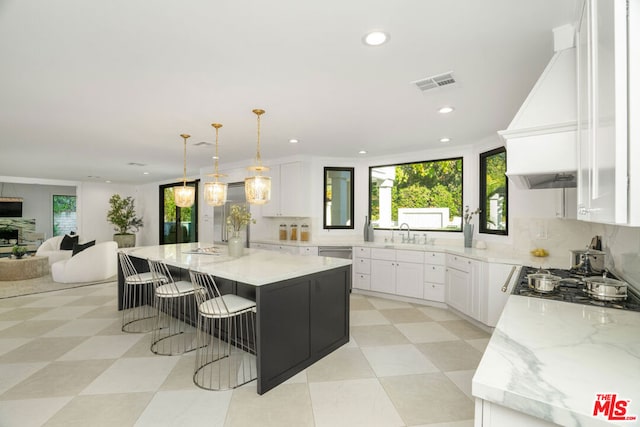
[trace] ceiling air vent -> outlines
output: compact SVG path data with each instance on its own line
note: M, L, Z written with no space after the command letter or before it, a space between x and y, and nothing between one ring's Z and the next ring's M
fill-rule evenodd
M420 91L425 91L437 88L454 84L456 81L454 77L452 72L445 73L429 77L412 82L412 84L415 84Z
M202 142L195 143L194 146L209 146L213 145L212 143L204 141L200 141Z
M128 163L127 164L127 165L132 166L136 166L141 167L146 166L146 164L135 162L130 162Z

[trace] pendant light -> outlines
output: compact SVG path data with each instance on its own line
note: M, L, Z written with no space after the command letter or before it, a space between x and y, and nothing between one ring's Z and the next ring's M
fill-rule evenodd
M254 109L253 112L257 117L257 144L256 165L249 167L248 170L255 172L255 175L250 177L245 178L245 193L247 202L251 204L262 205L270 201L271 189L271 178L267 176L263 176L261 173L270 169L262 165L260 151L260 116L266 112L261 109Z
M204 198L208 205L215 206L220 206L226 203L227 195L227 183L219 182L217 178L227 176L223 174L219 174L218 169L218 149L219 129L224 125L217 123L213 123L211 126L215 128L215 132L216 136L215 143L214 172L215 173L206 175L214 178L214 182L206 182L204 186Z
M183 176L183 185L180 187L174 187L174 193L175 205L182 208L190 207L194 204L195 200L195 188L190 186L186 186L186 149L187 139L191 136L187 134L182 134L180 135L184 140L184 152L183 159L184 157Z

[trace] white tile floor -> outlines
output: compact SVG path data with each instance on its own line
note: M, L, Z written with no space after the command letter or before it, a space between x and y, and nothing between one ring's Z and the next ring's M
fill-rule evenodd
M332 426L401 426L468 427L473 425L473 401L471 397L471 379L489 338L487 334L449 311L355 294L351 298L351 339L349 343L263 396L256 394L254 382L233 391L214 392L201 390L192 383L193 353L180 356L155 356L149 350L150 334L125 334L120 331L120 315L116 309L116 284L109 283L28 296L0 299L0 427L50 426Z

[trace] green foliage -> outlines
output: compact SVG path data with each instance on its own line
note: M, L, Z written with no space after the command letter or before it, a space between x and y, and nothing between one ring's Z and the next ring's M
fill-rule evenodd
M54 195L53 198L53 210L54 214L58 214L68 212L76 212L76 196Z
M462 159L451 159L399 165L395 166L395 181L392 190L392 220L398 221L398 208L449 208L450 220L462 214ZM379 218L379 186L373 185L370 196L371 204L371 219Z
M119 234L131 234L131 231L137 232L143 225L142 218L136 217L134 202L134 199L130 196L123 198L117 194L111 196L109 202L111 207L107 214L107 220L114 225L114 230Z
M486 157L486 200L484 200L484 211L487 216L487 221L489 224L490 202L492 196L498 195L503 196L500 198L502 217L498 224L493 224L497 229L501 229L507 220L506 215L507 210L506 205L507 201L506 196L506 188L507 178L505 174L506 172L506 152L502 152Z
M19 258L23 256L27 253L27 251L26 247L17 245L14 245L12 249L12 254Z

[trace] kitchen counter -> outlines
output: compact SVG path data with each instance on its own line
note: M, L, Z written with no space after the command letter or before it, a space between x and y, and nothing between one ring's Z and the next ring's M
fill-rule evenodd
M349 341L349 310L351 279L351 260L286 254L270 251L245 248L245 255L237 258L228 257L227 246L217 247L217 254L195 252L200 248L210 248L212 244L198 243L189 243L124 249L130 256L137 271L149 271L147 259L161 260L172 267L171 272L174 280L190 280L189 269L212 274L225 293L232 293L254 300L256 304L256 345L257 393L262 394L285 381ZM124 309L122 269L118 270L118 308ZM185 321L195 324L196 312L185 313Z
M481 249L475 248L466 248L462 246L446 245L434 245L399 243L375 242L364 242L360 240L346 241L347 240L330 241L326 240L305 242L285 240L258 239L251 242L277 245L301 247L316 246L341 246L386 248L400 250L427 251L440 252L463 256L481 261L507 264L524 265L546 268L570 268L570 251L562 255L553 254L547 257L537 257L527 254L514 253L513 248L505 247Z
M124 250L132 256L145 259L160 259L173 266L185 269L190 269L213 274L218 277L241 282L255 286L260 286L301 276L320 272L352 264L351 260L322 257L305 257L268 251L245 248L245 255L238 258L229 257L227 253L227 247L222 245L218 247L221 252L217 255L193 252L199 248L206 248L214 245L203 243L183 243L185 244L139 247Z
M551 422L568 426L639 425L638 420L610 421L601 413L594 417L594 407L598 394L617 394L617 401L628 400L626 416L640 416L640 313L629 311L512 295L506 305L472 381L472 394L479 399ZM476 412L476 426L483 425L477 422L481 412ZM497 423L484 425L502 425Z

